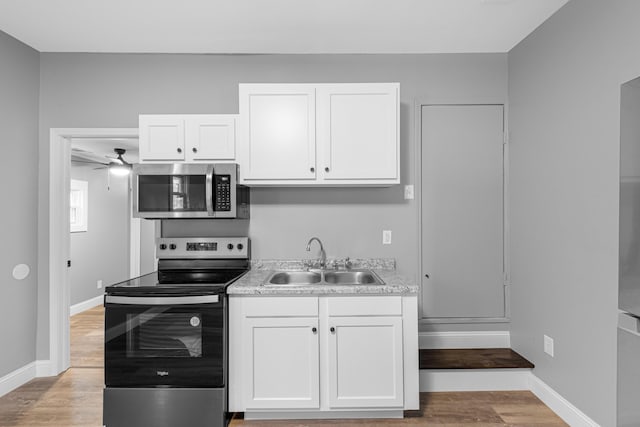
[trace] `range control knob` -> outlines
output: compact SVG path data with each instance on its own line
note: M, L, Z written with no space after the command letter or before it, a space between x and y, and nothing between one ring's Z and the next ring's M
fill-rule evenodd
M234 247L234 245L230 243L227 245L227 249L230 250L232 250Z
M165 250L167 247L167 245L163 243L159 245L159 247L161 250Z
M237 244L237 248L238 250L242 250L243 249L243 245L244 244L241 243Z
M176 244L173 244L173 243L169 245L169 247L171 250L175 250L177 248Z

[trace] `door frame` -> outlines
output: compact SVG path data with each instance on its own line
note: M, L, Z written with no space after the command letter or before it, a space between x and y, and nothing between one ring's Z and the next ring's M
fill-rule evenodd
M501 99L471 100L452 100L416 99L414 106L415 145L416 149L415 161L416 179L416 188L415 195L417 208L418 238L418 283L420 288L418 305L419 309L419 323L423 325L444 324L475 324L498 323L509 323L511 315L510 292L511 281L509 247L510 238L509 213L509 141L507 101ZM482 105L499 105L503 107L503 213L503 249L504 317L480 318L423 318L422 293L422 280L424 276L423 266L422 223L422 180L423 176L422 157L422 112L424 106L455 106L458 105L477 106Z
M48 261L49 283L49 352L48 369L44 369L43 375L55 376L69 368L70 362L69 312L70 298L70 292L69 273L67 263L70 257L69 212L69 200L70 158L70 138L139 138L139 132L137 128L51 128L49 140L50 157L49 162L49 256Z

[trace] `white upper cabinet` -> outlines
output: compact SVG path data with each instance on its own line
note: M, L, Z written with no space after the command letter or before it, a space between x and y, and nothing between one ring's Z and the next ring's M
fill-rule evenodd
M316 135L315 122L315 89L314 85L282 84L270 85L266 84L246 85L241 84L239 90L240 97L241 139L239 154L242 166L241 177L246 183L290 180L296 182L316 179L315 166L315 139Z
M218 115L139 115L140 141L140 162L195 162L230 161L235 159L235 148L237 115L216 114Z
M335 180L378 181L399 182L399 131L398 124L399 120L398 97L399 86L395 84L338 84L334 85L319 85L317 91L317 124L318 146L322 154L320 168L324 180L331 181Z
M181 161L185 159L184 145L185 139L185 128L183 116L177 115L139 115L139 149L140 161L162 161L166 160Z
M395 83L369 84L241 84L239 90L240 120L239 161L242 165L241 182L247 185L300 186L335 186L339 185L358 186L385 186L399 183L400 170L399 159L399 84Z
M187 151L187 157L195 161L226 160L235 160L236 124L237 115L220 115L200 115L186 116L185 121L185 147Z

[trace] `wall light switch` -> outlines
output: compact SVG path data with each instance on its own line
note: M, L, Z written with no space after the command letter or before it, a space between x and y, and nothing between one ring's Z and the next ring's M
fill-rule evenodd
M544 335L544 352L551 356L552 357L554 357L554 340L550 337L546 335Z
M383 239L382 243L387 245L392 243L392 231L390 230L383 230Z
M101 280L97 280L97 288L100 289L101 289L103 285L103 281Z
M414 199L414 185L405 185L404 190L404 199L409 200Z

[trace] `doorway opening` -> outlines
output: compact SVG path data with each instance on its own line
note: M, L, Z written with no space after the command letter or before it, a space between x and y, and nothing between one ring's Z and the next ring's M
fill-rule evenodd
M49 279L49 365L41 370L43 375L57 375L70 367L70 309L71 305L70 272L71 258L70 211L71 147L74 140L92 140L97 144L109 140L113 141L138 140L138 128L86 128L82 129L50 129L49 240L49 263L48 267ZM131 256L128 262L128 277L140 275L140 220L131 217L127 230L120 232L128 235ZM88 308L102 297L97 296L86 301L86 306L79 305L76 310ZM93 284L97 290L97 282ZM110 284L103 281L103 285Z

